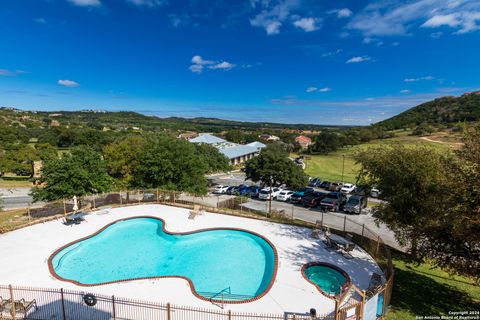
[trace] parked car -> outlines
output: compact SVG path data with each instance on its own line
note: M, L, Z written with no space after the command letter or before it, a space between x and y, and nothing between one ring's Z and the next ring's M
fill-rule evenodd
M371 192L371 188L367 185L357 185L353 193L353 194L358 195L365 196L369 196Z
M308 185L311 187L318 187L321 183L321 179L317 177L314 178L310 180Z
M264 200L272 200L276 199L278 195L282 190L282 189L275 187L270 189L270 187L268 187L261 190L260 189L259 195L259 199Z
M326 193L321 192L317 191L313 191L315 192L310 193L302 198L302 205L306 207L312 207L310 208L316 207L319 205L322 200L326 195Z
M344 206L343 210L345 213L354 214L361 214L363 210L367 207L368 202L367 197L358 195L352 195L347 201L345 205Z
M327 190L328 190L331 184L331 182L327 181L323 181L319 186L319 187L324 189Z
M213 192L215 194L222 194L226 193L228 188L230 187L228 186L222 185L218 185L214 187Z
M381 193L382 192L378 189L374 187L373 187L370 192L370 195L375 198L378 198Z
M249 189L249 194L251 198L257 198L259 197L259 193L261 189L259 186L250 186Z
M343 186L343 183L339 182L332 182L327 190L336 192L340 191Z
M340 192L348 194L353 192L355 190L356 186L353 184L347 183L346 182L340 190Z
M231 186L229 187L228 187L225 193L229 195L233 195L235 191L236 186Z
M299 203L301 202L303 197L315 191L314 190L314 189L310 187L306 187L302 188L293 193L291 197L290 198L290 202L293 203Z
M340 211L343 207L346 202L346 196L343 194L339 192L332 192L328 194L321 200L320 205L322 209L329 210L336 212Z
M235 190L235 194L241 196L249 195L250 191L250 187L246 185L239 185Z
M283 190L278 194L277 199L279 201L289 201L289 200L294 193L293 191L289 190Z

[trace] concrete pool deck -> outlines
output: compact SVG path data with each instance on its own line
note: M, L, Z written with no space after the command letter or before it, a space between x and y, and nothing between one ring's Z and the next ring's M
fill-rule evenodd
M278 271L273 285L266 295L251 303L229 304L225 308L234 311L265 312L272 313L295 312L306 312L311 308L316 308L318 313L327 313L334 310L334 301L321 294L316 287L304 279L301 272L302 266L307 263L318 261L332 264L347 272L353 284L362 289L367 289L372 272L382 273L375 261L365 252L357 247L352 254L354 259L346 259L339 253L327 251L321 240L310 237L311 229L233 216L209 213L198 216L193 220L189 219L189 209L154 204L123 207L97 211L85 217L86 221L79 225L65 226L60 219L28 227L0 235L0 255L2 259L0 266L0 283L24 286L71 289L83 291L87 288L53 278L49 270L47 261L50 255L61 246L94 233L106 225L119 219L146 215L165 219L166 229L173 232L185 232L208 228L239 228L255 232L267 238L276 248L278 255ZM151 301L168 302L175 304L214 309L218 307L193 295L186 280L175 278L161 278L163 279L135 280L104 285L88 287L89 292Z

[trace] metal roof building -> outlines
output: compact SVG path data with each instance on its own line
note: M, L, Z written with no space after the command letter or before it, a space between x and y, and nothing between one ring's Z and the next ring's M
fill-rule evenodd
M227 142L227 141L221 138L214 136L210 134L202 134L195 138L190 139L189 141L193 143L197 143L214 144L222 143Z
M215 147L230 160L230 165L235 165L240 164L256 156L265 145L259 142L254 142L250 144L246 145L242 145L233 143L220 138L210 134L203 134L195 138L188 140L193 143L202 143L211 145Z

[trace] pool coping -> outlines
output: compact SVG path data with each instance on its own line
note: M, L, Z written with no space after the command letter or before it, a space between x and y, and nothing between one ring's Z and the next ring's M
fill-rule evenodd
M339 267L333 264L328 263L319 261L313 261L315 262L310 262L303 265L301 271L303 278L314 286L320 293L328 298L335 300L339 297L343 295L350 286L351 284L351 279L347 272L342 269ZM339 294L335 295L331 295L322 290L319 286L310 280L307 276L305 272L306 269L312 266L325 266L333 269L341 273L346 279L345 283L341 288L341 290Z
M252 231L246 229L227 227L205 228L182 232L171 232L166 229L166 221L161 218L153 216L134 216L113 221L95 232L89 235L70 242L55 250L48 258L48 269L52 276L58 280L72 283L79 286L86 287L91 287L141 280L161 279L170 278L176 278L185 280L188 282L191 292L195 297L204 301L225 304L238 304L249 303L260 299L268 293L272 287L275 281L278 269L278 253L274 244L264 236ZM57 254L66 248L79 242L86 240L95 236L116 223L128 220L137 219L139 218L147 218L159 220L162 222L162 231L167 234L172 235L187 235L206 231L225 230L230 230L247 232L259 237L269 244L273 250L274 258L274 266L271 280L263 292L259 295L249 299L238 301L236 301L209 299L198 294L196 290L193 282L190 278L182 276L159 276L135 278L113 281L106 282L95 284L84 284L74 280L66 279L60 276L55 272L52 261Z

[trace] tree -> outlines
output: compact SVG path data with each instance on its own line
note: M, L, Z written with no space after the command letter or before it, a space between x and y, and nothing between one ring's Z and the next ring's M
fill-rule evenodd
M42 168L42 174L39 181L45 185L42 187L36 187L32 189L32 195L35 201L51 201L61 199L69 198L102 192L106 192L110 190L112 183L112 178L107 174L104 161L99 153L87 147L82 146L73 148L70 153L66 153L60 158L54 158L46 160Z
M442 153L425 147L406 147L401 145L365 150L355 156L358 163L362 165L359 177L361 181L373 186L377 186L382 192L380 196L385 202L373 209L374 217L379 221L386 223L401 244L409 246L412 260L420 262L426 259L450 272L474 277L480 281L480 241L478 236L480 232L480 129L467 138L464 149L455 155Z
M270 185L270 176L273 180L273 185L278 185L285 184L290 187L297 188L305 186L309 179L300 166L296 165L292 160L288 158L288 153L284 151L282 147L276 144L272 144L263 149L259 156L253 158L246 162L245 171L247 178L255 182L261 182L266 185Z
M196 150L200 157L202 157L202 161L208 166L207 173L224 172L230 170L229 159L223 154L219 152L217 148L207 144L195 144Z
M319 135L314 138L314 142L310 148L310 151L325 154L335 151L342 146L341 141L337 133L328 131L322 131Z
M139 158L143 151L147 149L149 143L147 138L143 136L130 136L126 138L108 145L103 150L108 174L115 179L114 184L116 189L127 189L133 187L133 176L135 168L138 166Z
M136 187L149 188L160 188L164 189L186 191L198 194L205 194L207 191L207 181L205 175L209 169L204 157L199 154L194 144L187 141L178 139L164 135L160 135L149 139L149 144L138 157L138 162L133 171L133 178L132 185Z

